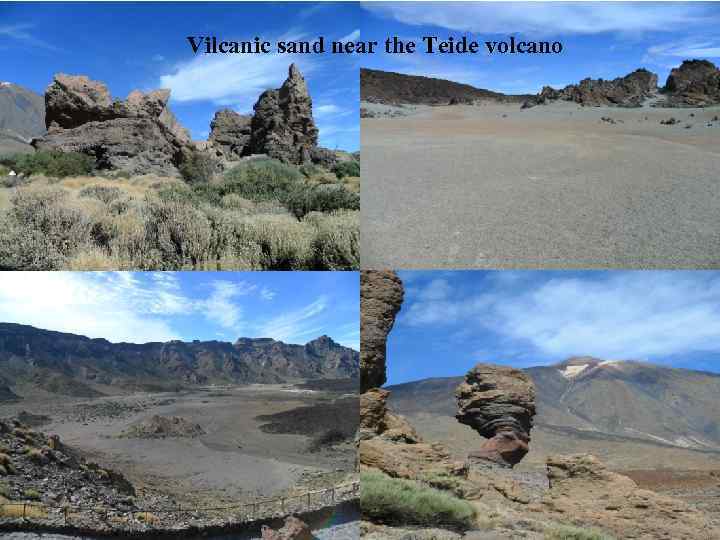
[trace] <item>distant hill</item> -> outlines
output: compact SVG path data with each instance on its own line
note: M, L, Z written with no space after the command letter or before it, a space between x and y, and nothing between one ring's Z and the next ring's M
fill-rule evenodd
M45 133L45 108L44 97L20 86L7 82L0 82L0 154L31 149L28 144L32 138L40 136Z
M610 454L616 464L640 466L644 454L649 462L657 458L650 456L662 450L681 449L711 455L720 464L720 375L632 361L609 362L590 357L576 357L555 365L529 368L525 370L533 379L538 393L538 413L532 435L531 454L535 453L538 461L543 460L541 454L556 451L564 452L587 451ZM390 404L394 410L409 417L419 430L427 436L461 446L477 444L477 435L458 423L454 417L456 410L454 390L463 377L429 379L388 387L391 391ZM674 450L665 457L681 454Z
M71 334L38 329L30 326L0 322L0 400L14 398L15 394L22 395L24 390L38 388L50 393L80 397L95 397L118 388L156 390L207 384L275 383L302 380L357 379L359 375L359 353L336 343L325 335L303 345L288 344L268 338L240 338L234 343L215 341L172 342L139 344L117 343Z
M513 96L474 87L470 85L429 77L408 75L391 72L361 68L360 72L361 90L361 100L375 103L392 104L433 104L470 103L476 100L492 100L514 102L522 102L530 96Z

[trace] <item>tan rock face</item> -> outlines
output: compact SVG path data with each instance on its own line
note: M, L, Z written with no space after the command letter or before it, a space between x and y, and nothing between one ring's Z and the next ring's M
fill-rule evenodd
M673 104L692 106L708 106L720 103L720 70L712 62L705 60L688 60L683 62L681 66L672 70L666 82L665 91L670 94L667 100Z
M392 327L403 300L403 289L402 282L393 271L384 271L366 270L361 273L361 393L369 389L382 386L386 380L386 344L387 336Z
M706 515L676 499L638 488L634 481L625 476L608 471L596 457L588 454L580 454L568 456L551 456L546 460L550 489L541 502L541 511L549 512L554 519L596 526L616 534L619 538L716 539L720 538L720 532L714 530Z
M488 439L478 451L473 452L469 455L470 461L484 461L511 467L518 463L529 451L530 432L535 414L535 388L530 378L522 371L509 367L484 364L478 364L467 373L465 379L456 390L456 398L458 406L457 421L469 426Z

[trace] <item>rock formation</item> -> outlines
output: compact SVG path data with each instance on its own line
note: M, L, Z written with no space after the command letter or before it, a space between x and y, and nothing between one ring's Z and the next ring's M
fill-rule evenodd
M657 91L657 75L645 69L639 69L629 74L609 81L601 79L584 79L579 84L569 85L559 91L547 85L533 100L526 102L525 107L533 104L543 104L557 100L570 101L588 106L610 106L633 107L641 106L643 101Z
M667 95L666 105L675 106L681 106L702 107L720 104L720 70L712 62L705 60L686 60L678 67L673 69L667 79L664 91Z
M232 161L239 159L243 156L251 136L251 123L252 117L249 115L242 115L229 109L223 109L215 113L216 114L210 124L211 130L208 141L211 147L216 150L216 155L227 160Z
M361 273L361 356L360 360L361 380L361 393L369 389L382 386L386 380L386 340L403 300L403 284L393 271L382 271L368 270Z
M570 515L575 522L602 528L616 534L618 538L670 538L675 539L720 538L717 529L713 528L706 514L690 507L682 501L639 488L633 480L625 476L611 472L594 456L587 454L578 454L567 456L549 456L547 460L547 470L550 488L538 506L530 509L534 512L549 512L551 518L565 521Z
M294 516L290 516L285 519L285 523L283 527L276 531L265 525L263 525L261 530L262 540L311 540L315 539L310 528L305 522Z
M57 74L45 93L47 135L33 141L33 146L40 150L59 150L65 152L80 152L94 157L98 169L121 169L133 174L144 174L149 172L166 175L177 175L177 168L189 155L192 150L189 133L179 124L168 107L170 90L157 90L145 94L138 91L131 92L125 100L113 100L104 84L85 77Z
M312 103L304 78L294 63L289 68L288 77L280 88L263 92L254 107L255 113L251 122L251 136L249 144L249 153L258 154L265 154L285 162L298 164L311 162L313 149L317 148L318 132L312 116Z
M457 421L469 426L488 439L479 451L472 452L468 457L471 462L487 462L512 468L527 454L533 420L536 411L535 404L535 388L530 378L523 372L515 368L485 364L478 364L467 373L463 382L456 388L456 398L458 406Z

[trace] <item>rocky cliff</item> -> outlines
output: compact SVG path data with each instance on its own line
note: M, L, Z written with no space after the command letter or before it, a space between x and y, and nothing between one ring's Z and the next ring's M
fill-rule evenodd
M587 78L576 84L569 85L559 90L547 86L532 100L525 103L528 105L535 104L544 104L554 100L570 101L586 106L606 106L637 107L641 105L645 99L654 94L657 90L658 79L656 74L644 69L639 69L627 75L612 80L594 79Z
M273 383L303 379L324 379L357 378L359 370L359 353L334 342L330 337L323 336L304 345L287 344L268 338L240 338L234 343L211 341L152 343L141 344L117 343L70 334L38 329L24 325L1 323L0 328L0 368L7 385L30 384L53 393L91 397L108 385L124 388L170 388L187 385L218 383Z
M664 92L667 96L667 105L674 106L704 107L720 104L720 70L712 62L705 60L686 60L678 67L673 69L667 79Z
M172 176L177 174L177 168L190 156L192 149L189 133L179 124L168 107L170 90L157 90L145 94L137 90L130 93L126 100L113 99L104 83L91 80L87 77L57 74L45 94L45 121L48 131L46 135L33 141L33 145L40 150L54 150L84 153L94 158L98 169L120 169L133 174L144 174L148 172Z

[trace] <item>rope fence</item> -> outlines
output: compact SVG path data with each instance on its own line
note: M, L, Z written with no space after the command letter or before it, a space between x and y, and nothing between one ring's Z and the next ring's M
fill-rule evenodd
M59 520L64 525L69 526L91 514L111 526L131 526L135 523L151 527L162 522L161 517L174 516L173 522L190 522L205 519L211 520L221 518L224 525L239 524L319 510L359 498L360 481L355 481L350 483L337 485L330 488L270 499L260 499L250 502L221 506L199 507L149 508L124 511L109 507L51 506L32 502L0 503L0 517L28 520Z

